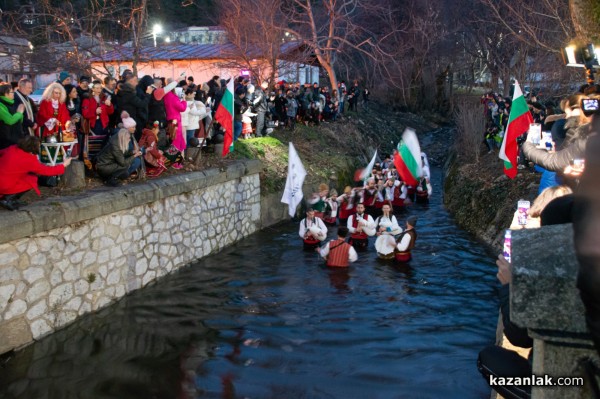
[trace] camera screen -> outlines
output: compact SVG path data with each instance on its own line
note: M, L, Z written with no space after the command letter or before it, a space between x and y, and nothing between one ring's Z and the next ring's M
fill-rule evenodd
M585 111L595 111L599 110L600 107L598 99L583 99L582 102L582 109Z

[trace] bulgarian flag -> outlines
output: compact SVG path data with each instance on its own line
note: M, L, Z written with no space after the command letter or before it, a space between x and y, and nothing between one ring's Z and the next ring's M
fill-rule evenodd
M215 113L214 120L220 124L223 128L225 130L222 157L225 157L229 152L233 150L233 129L234 103L233 90L234 86L233 79L230 79L219 105Z
M533 121L533 119L521 89L517 81L515 81L515 85L512 103L507 127L503 139L499 154L499 158L504 161L504 173L511 179L517 175L517 160L518 152L517 137L528 131L530 125Z
M415 187L418 185L418 180L422 174L421 151L417 136L415 130L410 128L406 128L398 145L397 149L394 153L394 164L400 177L407 185Z

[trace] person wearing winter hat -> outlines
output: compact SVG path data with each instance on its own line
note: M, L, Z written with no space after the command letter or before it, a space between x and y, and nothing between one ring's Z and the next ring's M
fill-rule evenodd
M148 118L148 105L150 101L150 95L154 89L150 86L148 86L143 94L143 97L138 96L136 87L138 83L138 78L131 74L127 74L128 77L123 84L121 84L114 100L115 107L120 111L126 111L130 117L134 119L139 126L136 132L140 137L143 124L140 122Z
M395 259L400 262L407 262L412 259L411 250L414 248L417 237L417 233L415 229L417 222L417 216L411 216L407 218L406 224L406 228L398 237L396 241L397 242L395 254Z
M137 142L133 136L136 130L136 121L125 111L121 112L122 127L118 133L112 136L107 144L100 152L97 157L96 169L99 175L104 179L106 184L110 186L119 186L119 180L126 179L140 168L142 153Z
M79 96L81 102L84 99L88 98L91 93L91 91L89 87L90 79L88 76L83 76L82 74L79 79L79 83L77 87L78 96Z
M72 80L70 75L68 71L61 71L58 78L57 83L59 83L63 85L64 86L72 83Z

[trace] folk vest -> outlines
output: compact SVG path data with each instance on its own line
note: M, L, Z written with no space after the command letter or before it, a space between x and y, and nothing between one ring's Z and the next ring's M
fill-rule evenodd
M411 239L411 240L406 250L401 252L396 249L396 253L402 253L400 254L410 253L413 248L414 248L417 235L416 231L413 229L409 229L411 230L406 230L398 236L397 243L400 243L406 234L410 235Z
M327 266L334 267L348 267L349 263L349 253L351 245L347 243L342 239L339 239L330 241L329 246L329 253L327 257Z
M370 193L368 189L364 190L363 198L363 202L365 206L372 206L375 204L377 197L377 190L373 188L373 193Z
M351 234L352 237L358 239L368 239L368 238L367 234L363 231L361 232L356 232ZM358 214L355 214L351 216L353 218L352 223L353 228L356 229L358 226ZM368 220L368 215L364 212L363 215L362 219L367 220Z

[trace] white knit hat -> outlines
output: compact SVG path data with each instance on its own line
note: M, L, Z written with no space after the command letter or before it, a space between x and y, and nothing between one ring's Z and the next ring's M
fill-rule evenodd
M135 128L136 126L136 121L132 118L129 115L126 111L123 111L121 114L122 123L124 128Z

